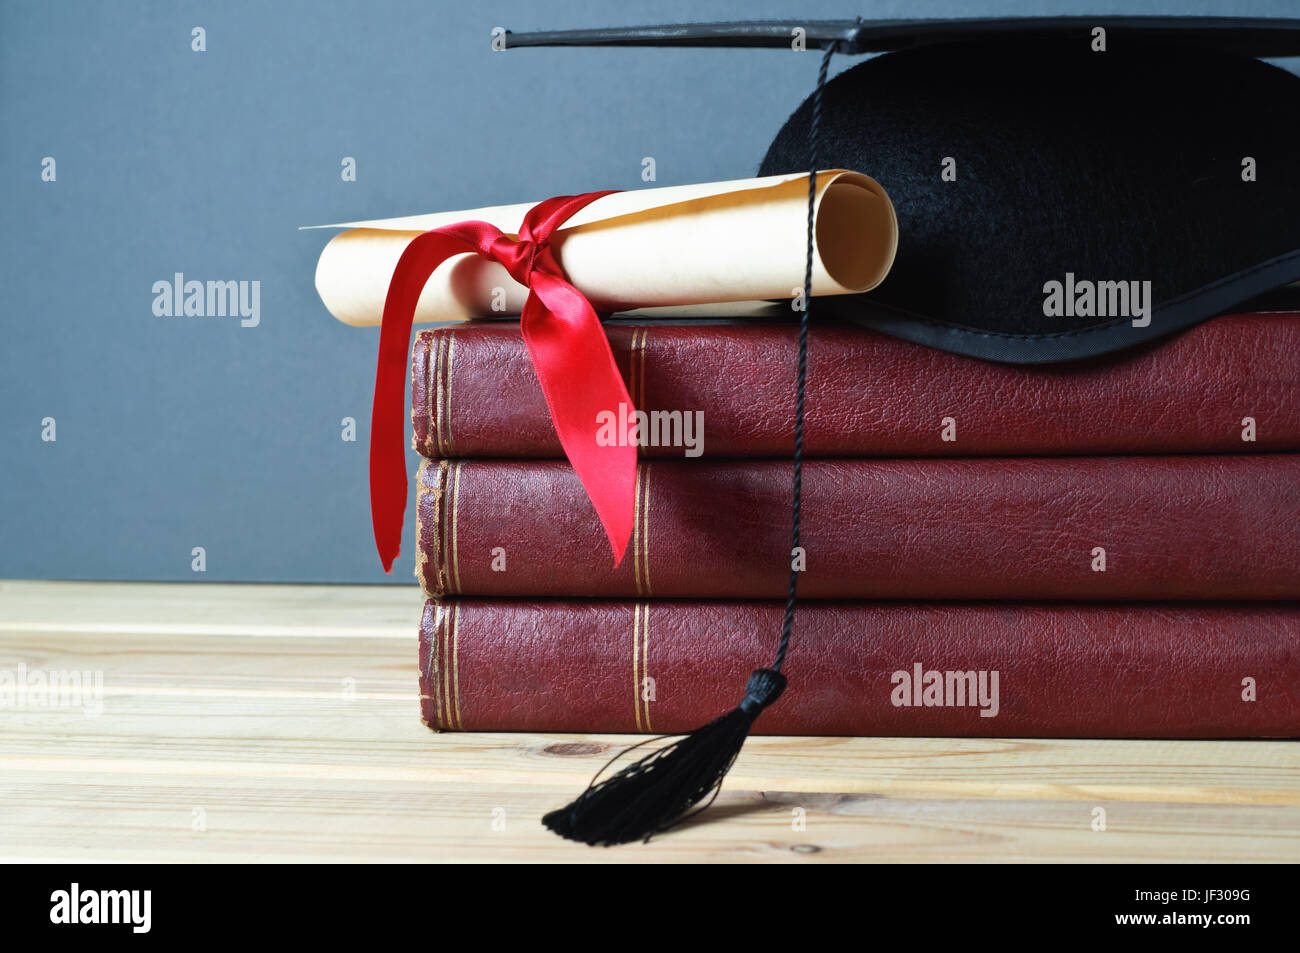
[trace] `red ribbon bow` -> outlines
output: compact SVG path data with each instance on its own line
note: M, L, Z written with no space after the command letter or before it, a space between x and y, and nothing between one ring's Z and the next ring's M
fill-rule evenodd
M548 244L553 233L578 211L611 191L550 198L527 211L515 240L487 222L469 221L424 232L407 245L392 276L383 310L371 428L370 477L372 519L377 549L387 572L398 557L407 496L407 479L404 450L406 364L415 308L425 284L439 264L454 255L470 252L501 263L516 281L530 288L521 316L522 332L563 449L590 498L609 538L617 567L623 557L633 528L636 447L629 439L605 446L597 441L598 417L604 411L617 415L620 401L631 411L632 404L598 317L582 293L567 281Z

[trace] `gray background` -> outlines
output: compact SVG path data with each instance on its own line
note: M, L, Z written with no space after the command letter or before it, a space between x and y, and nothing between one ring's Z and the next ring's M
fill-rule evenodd
M295 231L298 225L515 202L601 188L638 188L643 155L657 158L658 186L752 175L772 136L813 85L818 59L767 51L531 50L491 53L490 28L554 28L717 19L1119 13L1279 16L1300 14L1295 0L1107 4L694 0L623 4L561 0L505 3L377 2L68 3L0 2L0 178L4 190L0 261L4 318L0 352L0 578L411 582L411 529L392 577L385 577L374 551L368 512L367 442L377 331L346 328L326 314L313 289L314 264L327 233ZM261 325L244 329L235 318L156 318L151 287L179 270L188 278L261 281ZM196 577L189 566L195 545L207 549L207 573ZM358 182L340 181L341 157L357 158ZM207 29L207 52L190 51L193 26ZM344 416L358 420L357 442L339 439ZM57 159L56 183L39 178L44 156ZM57 442L41 442L41 421L57 419Z

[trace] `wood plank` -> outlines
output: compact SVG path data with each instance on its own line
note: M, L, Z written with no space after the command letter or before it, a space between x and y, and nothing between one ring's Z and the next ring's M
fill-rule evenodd
M0 709L0 854L27 859L164 860L545 860L549 861L864 860L1300 860L1300 747L1291 742L1211 742L970 739L753 738L749 741L710 817L645 846L602 852L567 844L540 828L539 816L575 793L629 736L432 733L417 720L415 637L419 598L410 587L330 587L0 582L0 667L102 672L102 709L32 707ZM1106 809L1106 831L1091 829L1097 807ZM207 830L191 829L200 808Z
M539 815L557 804L557 792L516 785L388 782L300 779L267 784L255 777L68 776L59 780L6 771L0 789L10 809L0 819L0 837L10 858L182 861L545 861L688 862L742 860L803 861L1295 861L1300 814L1296 809L1149 802L1085 804L1047 800L908 799L855 795L833 796L732 789L718 799L709 822L696 822L647 844L615 850L594 850L560 841L538 824ZM1107 830L1092 830L1093 807L1106 808ZM804 829L795 829L794 808L803 809ZM204 830L193 829L200 808Z
M234 635L332 636L342 638L392 638L409 640L423 600L416 586L245 585L218 583L127 583L0 580L0 632L57 633L72 631L105 634L163 634L180 637Z

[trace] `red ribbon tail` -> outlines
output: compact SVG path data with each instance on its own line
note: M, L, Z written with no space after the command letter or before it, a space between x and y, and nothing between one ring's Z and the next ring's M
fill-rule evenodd
M404 396L407 353L414 315L414 302L407 308L403 301L411 276L401 263L407 261L405 253L393 276L383 313L371 420L369 469L371 513L375 543L385 572L391 572L393 563L400 553L401 535L407 496L407 481L404 448L404 422L401 412ZM418 287L413 294L418 298Z
M399 556L408 489L405 450L405 384L410 339L416 306L425 284L438 265L454 254L477 251L477 242L483 234L500 232L485 223L472 222L424 233L413 240L402 253L391 279L383 310L370 435L370 492L372 523L377 550L386 572L391 572L394 561Z
M532 291L524 307L520 325L562 447L592 502L612 548L615 566L621 563L631 537L634 519L637 449L618 425L630 419L634 409L602 325L584 296L564 279L537 269L533 274Z

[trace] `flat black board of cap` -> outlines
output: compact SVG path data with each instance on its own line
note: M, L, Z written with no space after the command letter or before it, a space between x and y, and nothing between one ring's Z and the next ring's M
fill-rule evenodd
M1253 57L1283 57L1300 55L1300 19L1219 17L1101 16L886 20L828 20L746 21L506 33L506 48L557 46L637 47L790 48L793 28L803 28L806 47L821 49L833 42L839 44L838 53L854 54L893 51L931 44L976 41L996 37L1015 38L1049 37L1104 27L1111 42L1129 37L1145 41L1187 42Z

